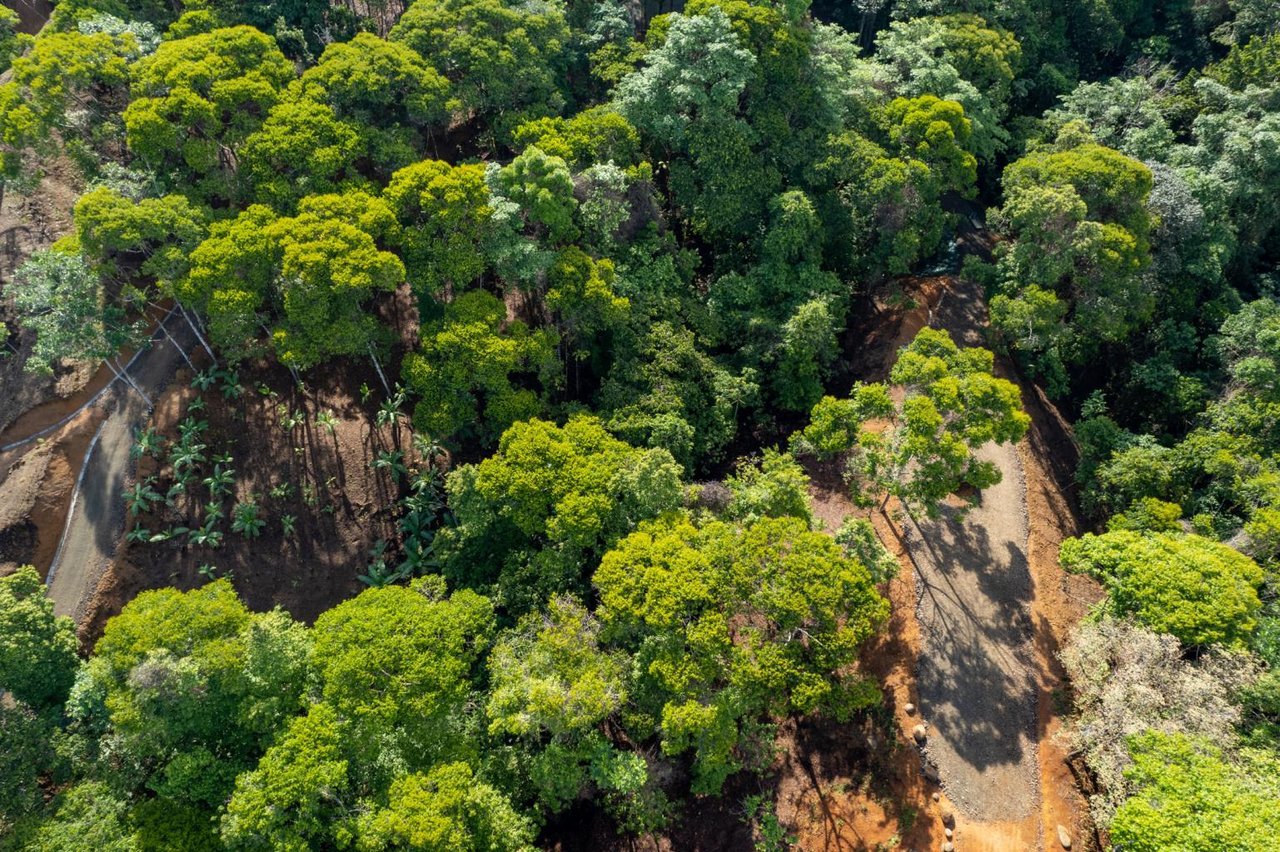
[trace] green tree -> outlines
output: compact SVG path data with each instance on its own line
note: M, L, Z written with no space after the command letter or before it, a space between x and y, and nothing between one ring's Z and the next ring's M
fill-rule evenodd
M489 659L490 691L487 707L490 735L512 738L528 756L529 765L521 786L530 786L539 805L552 813L563 809L580 796L591 782L593 767L600 766L614 754L614 749L599 733L600 726L623 707L627 700L628 659L625 654L600 647L600 623L574 598L553 595L544 612L530 613L499 639ZM616 791L601 783L602 792L630 793L634 790Z
M343 728L334 710L318 703L305 715L295 719L263 756L256 769L239 777L221 820L221 838L228 848L250 850L270 849L285 852L303 852L326 844L341 828L349 795L348 762L344 757Z
M394 586L370 589L322 614L315 623L313 662L322 685L322 698L345 724L344 753L350 755L362 787L380 789L388 772L425 769L437 760L464 756L469 746L464 716L474 670L493 640L494 612L488 600L466 589L445 598L443 582L422 581L413 588Z
M798 449L827 457L848 451L847 468L857 498L868 501L875 495L896 496L908 507L936 514L940 502L966 484L981 489L1000 482L1000 472L992 462L980 460L974 453L985 444L1015 442L1025 434L1031 419L1021 411L1018 386L993 376L993 353L982 348L959 348L947 332L924 328L900 353L890 374L890 383L905 389L900 402L896 402L888 386L856 384L850 399L825 398L814 407L809 425L794 439Z
M534 831L530 820L515 810L504 795L475 776L471 767L462 762L437 765L429 773L406 775L391 783L388 806L361 816L356 848L362 852L380 852L393 849L425 851L447 849L462 852L533 852Z
M100 277L92 272L82 256L54 249L37 251L16 271L11 292L24 326L36 332L36 341L25 367L34 372L49 373L57 362L64 358L106 363L116 376L122 378L150 405L151 400L133 380L119 359L119 348L129 343L138 343L142 336L141 323L130 321L124 308L107 302Z
M439 160L426 160L396 171L383 194L402 226L399 245L407 267L409 278L420 298L437 294L450 286L457 292L470 286L487 268L481 248L489 234L492 209L484 169L477 165L452 166Z
M887 617L887 603L877 595L865 567L845 554L829 536L811 531L800 517L764 518L743 528L715 521L700 528L681 520L647 523L605 555L594 577L606 638L636 653L637 699L659 718L664 751L672 755L694 749L694 792L716 793L728 775L740 768L751 747L741 739L746 726L763 716L820 711L840 718L879 699L875 685L850 671L860 646ZM792 641L803 634L807 642Z
M340 120L352 124L361 137L361 149L372 160L379 177L419 160L425 141L424 136L447 123L449 84L426 60L404 44L379 38L363 31L349 41L332 43L326 47L318 62L302 74L295 86L299 98L328 105Z
M1255 626L1260 604L1257 592L1263 573L1254 561L1226 545L1197 535L1116 530L1100 535L1089 535L1064 541L1060 557L1064 566L1073 571L1088 573L1101 581L1108 591L1107 609L1118 615L1131 615L1155 631L1174 635L1187 646L1200 647L1217 644L1239 647L1246 643Z
M155 52L132 67L132 100L123 113L129 148L157 173L175 173L189 193L198 198L232 198L233 178L239 148L262 124L280 96L280 90L294 78L294 67L283 55L272 38L251 27L241 26L214 30L163 42Z
M466 585L493 589L496 602L513 616L535 609L555 592L585 592L587 573L605 550L640 522L678 507L682 494L679 469L669 453L661 449L637 449L611 436L596 418L577 415L562 427L537 419L516 423L502 435L496 453L478 464L463 466L449 475L447 489L457 525L441 531L437 538L447 578Z
M1115 845L1141 852L1175 848L1189 852L1257 852L1270 847L1272 828L1280 818L1280 800L1274 785L1275 759L1264 762L1259 776L1232 764L1215 744L1199 739L1150 731L1132 738L1129 745L1135 763L1125 774L1134 791L1115 814L1109 830Z
M356 126L338 119L331 108L324 104L306 100L280 102L271 109L261 127L245 139L238 156L238 174L247 184L249 197L256 202L266 204L281 212L290 211L302 196L338 192L343 183L355 177L354 166L360 151L360 138Z
M539 414L544 406L539 394L522 383L521 376L536 375L547 390L557 383L561 365L556 357L557 337L549 330L531 331L522 321L508 321L506 307L500 299L480 289L462 294L444 306L442 319L421 328L421 350L406 356L401 372L406 387L419 398L413 413L416 430L443 439L464 436L493 441L513 423Z
M600 392L600 410L610 431L634 445L667 449L688 473L696 472L718 461L737 432L739 413L756 402L759 392L755 369L745 369L738 375L722 366L699 345L696 335L686 328L665 321L654 323L615 356L614 364Z
M795 517L808 522L812 521L809 499L809 477L793 456L766 447L761 458L740 464L734 475L726 479L725 484L733 495L725 513L728 518L749 523L766 517Z
M388 36L411 47L450 81L452 94L449 104L452 111L468 119L475 119L494 144L509 145L514 129L526 120L558 114L565 105L565 76L567 69L567 49L571 36L561 12L555 7L518 7L496 0L422 0L411 5Z
M253 205L233 219L215 224L208 238L192 253L190 274L177 287L177 296L207 312L210 319L210 338L233 358L252 353L260 329L272 323L271 340L279 359L288 366L304 369L334 356L349 356L368 352L378 327L377 320L366 310L367 301L377 292L392 292L405 277L404 266L396 256L378 248L378 242L387 240L396 225L393 214L380 199L355 191L340 195L309 196L301 200L297 217L279 218L265 205Z
M61 794L57 801L55 815L39 829L29 847L42 852L81 852L87 848L104 852L141 852L141 848L129 826L126 802L114 795L108 786L99 782L90 781L80 783Z
M17 699L39 710L60 707L66 699L79 664L74 624L69 618L54 615L53 602L47 596L44 584L33 567L24 565L16 572L0 578L0 687Z
M162 291L169 291L175 281L188 274L188 256L205 236L208 211L193 204L183 195L169 195L159 198L131 198L108 186L101 186L80 196L73 210L80 251L99 262L104 272L127 278L136 272L156 280Z

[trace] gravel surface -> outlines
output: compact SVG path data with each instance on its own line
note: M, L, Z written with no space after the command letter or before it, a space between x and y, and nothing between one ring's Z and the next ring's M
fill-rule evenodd
M113 557L124 531L125 509L123 494L131 469L130 453L135 429L145 424L149 413L143 400L121 380L103 397L111 412L100 429L96 443L86 457L60 544L47 579L56 614L72 616L78 623L84 615L85 606ZM158 328L149 348L140 353L130 367L130 376L154 400L184 362L180 353ZM194 335L175 313L164 322L176 342L191 352L195 347Z
M1003 474L1002 482L982 492L978 504L963 515L945 507L939 519L904 519L908 548L917 568L917 615L921 632L921 649L917 667L920 720L928 726L928 738L922 750L924 760L935 768L949 797L969 819L981 821L1018 820L1028 816L1039 802L1036 726L1037 663L1032 642L1031 581L1027 560L1028 528L1025 480L1015 445L988 445L978 452L980 458L994 462ZM948 329L961 345L982 345L986 316L979 288L955 281L930 318L930 325Z

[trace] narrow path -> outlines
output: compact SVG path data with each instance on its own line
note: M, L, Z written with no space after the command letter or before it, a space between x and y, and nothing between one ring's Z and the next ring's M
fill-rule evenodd
M110 410L79 473L60 546L46 577L56 613L81 620L91 595L114 556L123 532L125 509L122 495L131 472L131 451L135 430L145 424L149 412L146 403L123 382L115 382L104 399ZM136 354L131 364L130 376L154 400L184 362L181 353L158 328L149 347ZM194 335L184 323L174 322L172 312L162 321L177 345L189 352L195 348Z

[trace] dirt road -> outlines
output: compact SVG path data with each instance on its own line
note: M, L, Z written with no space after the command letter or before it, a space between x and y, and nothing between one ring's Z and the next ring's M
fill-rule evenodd
M134 430L146 423L148 404L122 381L116 381L101 400L110 409L78 476L78 483L60 544L46 577L57 614L81 620L88 600L115 553L124 531L125 509L122 494L129 480ZM174 340L170 342L157 328L150 347L137 355L129 373L148 396L154 400L184 362L178 346L190 353L195 345L194 335L175 313L170 315L162 323Z

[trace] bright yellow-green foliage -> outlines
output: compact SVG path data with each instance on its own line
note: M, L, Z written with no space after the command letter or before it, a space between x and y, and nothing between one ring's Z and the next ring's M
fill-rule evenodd
M587 733L615 712L627 701L626 675L628 666L625 656L615 651L601 651L599 639L600 625L582 605L568 596L556 596L549 601L545 612L526 615L516 629L505 635L495 646L489 660L491 683L487 708L490 732L537 737L545 732L554 737Z
M337 119L332 109L325 104L305 101L283 101L272 108L261 128L246 139L239 154L239 176L247 185L247 194L254 202L272 205L277 211L290 211L301 196L337 192L345 179L352 179L354 162L360 153L360 138L357 126Z
M537 392L518 383L519 375L537 375L548 388L554 385L561 365L556 354L557 336L551 329L530 330L523 322L508 319L504 302L483 290L464 292L444 307L442 319L421 328L421 351L407 355L401 372L406 387L419 398L413 420L418 431L442 439L471 434L492 441L515 422L537 415L544 406Z
M855 484L855 498L868 501L881 494L892 494L907 504L933 514L942 500L965 484L982 489L1000 481L1000 471L990 462L979 461L973 452L988 442L1009 443L1021 439L1031 420L1020 408L1020 393L1016 385L993 375L993 354L984 348L959 348L946 332L925 328L901 351L890 374L890 384L904 388L902 403L895 403L887 385L855 385L851 399L825 398L814 407L810 425L794 439L798 449L829 456L848 451L848 470Z
M487 264L480 248L490 229L489 193L483 167L478 165L454 166L439 160L426 160L396 171L383 195L403 227L399 243L408 271L410 281L420 295L435 295L447 286L460 290L467 287L484 272Z
M1102 581L1108 592L1107 606L1114 614L1131 616L1158 632L1171 634L1188 646L1199 647L1215 644L1242 647L1254 629L1260 604L1257 590L1264 576L1255 561L1226 545L1197 535L1182 533L1143 533L1120 529L1101 535L1090 534L1063 542L1061 556L1062 564L1073 571L1087 572Z
M496 453L476 465L463 466L449 476L447 489L458 526L441 531L438 540L445 558L445 572L452 580L479 587L495 585L496 600L512 614L521 614L543 604L553 593L567 591L585 592L586 574L606 549L642 521L677 508L681 499L680 469L666 449L637 449L611 436L595 417L576 416L562 427L537 419L516 423L502 435Z
M312 706L307 715L296 718L281 735L279 741L267 750L256 769L239 777L221 820L221 837L231 850L246 850L268 848L282 852L306 852L323 843L343 817L341 804L348 790L348 762L343 756L343 730L335 712L324 704Z
M410 770L427 767L438 758L458 755L465 747L460 715L469 691L472 670L487 650L494 634L493 609L488 600L466 589L443 598L443 583L419 583L414 589L398 586L370 589L322 614L315 623L313 662L322 684L322 697L349 726L348 747L372 770L380 754L404 762ZM396 761L389 759L382 771L391 771Z
M66 141L81 139L97 150L118 142L119 120L115 114L123 105L123 93L129 78L129 63L142 55L137 38L130 31L114 35L103 32L87 34L76 31L51 32L34 41L27 54L13 58L11 81L0 86L0 175L7 179L37 177L37 163L27 163L25 155L32 153L47 155L54 151L55 135Z
M39 710L59 705L65 700L78 664L74 625L70 619L53 615L53 601L46 596L45 586L33 566L23 566L17 571L0 579L0 687L15 698Z
M489 123L488 130L498 142L505 144L516 127L527 120L559 113L565 104L561 75L567 66L570 35L561 12L554 6L526 7L512 6L498 0L420 0L411 5L389 35L391 40L406 43L452 83L451 111L464 115L475 115Z
M129 146L142 161L157 171L177 170L189 182L190 190L199 197L226 197L238 147L260 126L279 98L279 91L294 78L294 69L270 37L248 26L219 29L162 43L156 52L132 67L132 101L123 114Z
M885 116L890 121L890 139L900 145L912 156L929 165L944 188L969 192L976 179L976 157L967 149L972 127L960 103L939 99L931 94L909 99L900 98L890 102L885 108Z
M517 812L502 793L475 777L471 767L463 762L438 765L428 773L404 776L392 783L387 807L362 815L359 820L359 837L356 847L359 852L381 852L385 850L405 850L419 852L533 852L534 829L528 818Z
M1118 809L1109 829L1114 846L1135 852L1263 852L1273 847L1275 826L1280 824L1280 788L1276 781L1280 768L1275 757L1258 755L1259 766L1242 766L1225 757L1215 744L1185 736L1148 732L1129 741L1134 764L1124 775L1136 790Z
M122 273L140 257L144 258L137 268L143 275L154 276L164 289L188 273L188 256L205 235L208 212L180 194L134 201L107 187L100 187L81 196L74 209L74 218L81 251L87 256L102 261L111 272Z
M585 357L589 351L587 346L595 336L619 326L627 317L630 307L630 300L617 294L614 289L615 266L607 259L596 261L578 247L570 247L559 253L548 274L547 304L557 315L565 338L577 346L577 357Z
M514 143L521 147L536 146L548 155L562 158L575 170L581 170L595 164L611 162L620 167L637 166L641 160L640 141L637 130L619 113L607 105L588 109L569 118L555 117L542 118L522 124L514 133Z
M664 751L673 754L695 749L695 791L714 794L743 758L737 746L739 726L760 713L827 712L839 719L879 698L876 688L848 672L863 641L871 636L888 615L888 603L878 596L866 568L845 554L828 535L812 532L799 517L764 518L743 528L716 521L699 528L684 520L657 521L644 525L606 554L594 578L607 638L635 651L641 687L660 707Z
M405 278L404 266L394 254L378 249L378 241L390 238L397 224L384 201L361 193L304 197L296 217L277 218L270 208L259 204L249 207L235 219L214 224L207 239L192 252L190 274L176 287L177 296L209 312L211 340L237 358L252 352L258 338L260 317L265 313L275 323L270 336L278 357L286 364L304 369L335 355L365 353L379 325L367 309L367 301L376 291L390 292Z

